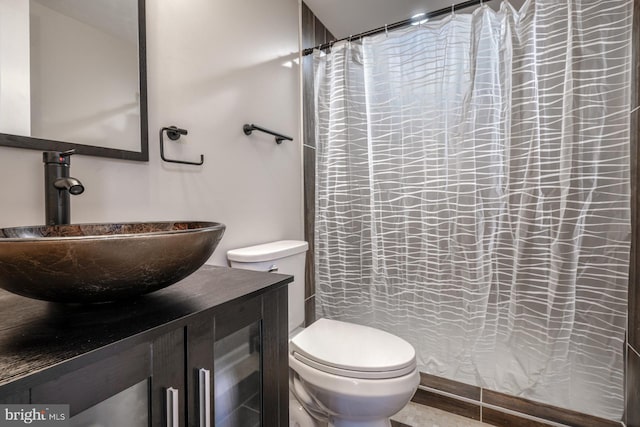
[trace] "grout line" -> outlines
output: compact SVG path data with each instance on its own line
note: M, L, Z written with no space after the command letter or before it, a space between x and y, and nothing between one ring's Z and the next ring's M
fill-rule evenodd
M493 409L497 411L512 415L525 419L538 422L547 425L555 427L568 427L568 425L559 423L541 418L527 414L505 408L499 406L488 404L483 403L482 406L486 406L488 408Z
M485 406L492 409L528 420L540 422L553 427L567 427L567 425L558 423L519 412L497 406L480 402L475 400L459 396L455 394L432 388L427 386L419 385L418 388L427 391L443 396L468 403L480 405L480 422L482 422L482 407ZM482 397L482 390L481 392L481 399ZM428 406L427 404L422 406Z
M640 105L637 106L629 112L631 113L629 114L632 114L637 111L640 110Z
M468 398L451 393L426 386L422 385L419 385L418 388L424 391L432 392L432 393L447 397L460 401L477 405L481 405L481 402L473 399Z
M478 405L480 406L480 422L484 422L483 411L484 407L519 417L525 419L542 423L554 427L568 427L568 425L552 421L532 415L491 404L483 403L483 388L480 386L480 401L468 398L420 384L417 389L419 389L453 399L467 403ZM419 405L426 406L430 406L417 402L413 402ZM626 427L624 423L621 421L621 427Z

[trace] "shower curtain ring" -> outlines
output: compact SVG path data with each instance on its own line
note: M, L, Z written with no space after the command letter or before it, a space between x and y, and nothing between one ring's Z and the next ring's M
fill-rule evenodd
M386 23L385 25L385 34L388 39L388 27Z

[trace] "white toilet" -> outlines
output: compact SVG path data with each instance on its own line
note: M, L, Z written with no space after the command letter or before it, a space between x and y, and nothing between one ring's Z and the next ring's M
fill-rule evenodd
M304 322L304 276L305 254L309 244L301 241L280 241L228 251L227 256L231 267L255 270L270 271L294 275L294 280L289 286L289 323L290 341L289 346L290 390L297 400L290 402L290 427L313 427L325 425L340 427L390 427L389 417L402 409L410 400L417 388L419 381L414 348L403 339L375 328L327 319L320 319L305 329L300 328Z

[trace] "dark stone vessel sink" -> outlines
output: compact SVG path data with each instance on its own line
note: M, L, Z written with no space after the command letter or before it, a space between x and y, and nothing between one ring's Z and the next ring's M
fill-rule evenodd
M47 301L74 303L105 302L130 298L166 287L188 276L204 264L212 254L223 235L225 228L223 224L212 222L156 222L152 223L84 224L22 227L0 229L0 287L19 295Z

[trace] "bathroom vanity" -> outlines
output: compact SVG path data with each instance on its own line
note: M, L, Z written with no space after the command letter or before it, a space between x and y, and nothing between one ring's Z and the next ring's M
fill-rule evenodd
M292 276L209 266L204 266L192 275L172 286L130 301L104 304L74 305L49 303L21 297L0 290L0 404L70 404L71 426L86 425L88 420L103 420L103 425L135 427L140 426L284 426L288 425L287 284L292 281Z

